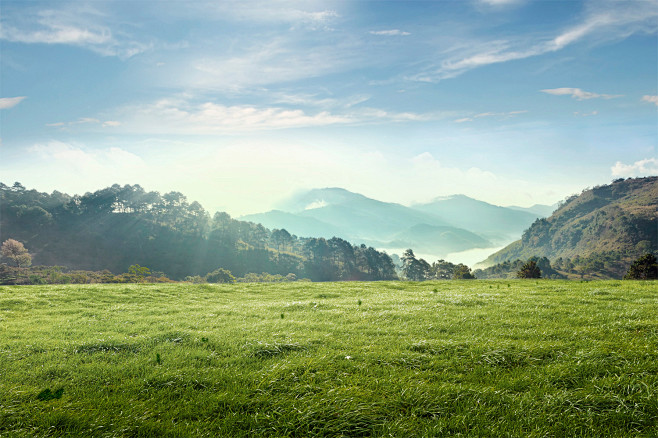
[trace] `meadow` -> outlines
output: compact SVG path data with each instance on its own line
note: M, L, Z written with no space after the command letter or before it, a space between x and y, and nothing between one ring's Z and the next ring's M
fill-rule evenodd
M11 286L0 287L0 437L88 436L101 437L377 436L604 437L658 436L658 282L613 281L575 282L549 280L478 281L302 283L211 285L172 284Z

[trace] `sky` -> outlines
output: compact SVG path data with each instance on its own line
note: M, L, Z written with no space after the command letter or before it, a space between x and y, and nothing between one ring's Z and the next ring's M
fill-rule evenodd
M498 205L552 204L588 187L607 183L616 178L658 175L658 1L584 0L291 1L287 0L145 1L1 1L0 11L0 181L11 186L15 180L32 189L80 194L117 184L139 184L148 191L178 191L212 211L228 211L232 216L268 211L290 195L310 188L341 187L383 201L409 204L460 193Z

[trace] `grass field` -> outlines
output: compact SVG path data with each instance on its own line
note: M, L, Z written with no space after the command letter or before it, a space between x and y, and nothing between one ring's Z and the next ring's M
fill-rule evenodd
M110 285L1 287L0 292L0 437L75 436L123 437L270 436L382 436L601 437L658 436L658 282L482 281L433 282L311 283L212 285Z

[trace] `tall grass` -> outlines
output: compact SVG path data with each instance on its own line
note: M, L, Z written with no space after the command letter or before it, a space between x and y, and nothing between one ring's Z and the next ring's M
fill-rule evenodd
M113 437L260 436L586 436L599 437L658 436L658 284L649 282L460 281L452 282L299 283L216 285L113 285L0 287L0 437L90 436Z

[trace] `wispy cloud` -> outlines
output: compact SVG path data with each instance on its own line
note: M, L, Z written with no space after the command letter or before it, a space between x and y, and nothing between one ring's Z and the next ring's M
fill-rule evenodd
M93 175L97 177L99 172L108 175L114 172L120 173L127 168L144 168L144 162L140 157L124 149L116 147L112 147L101 149L90 149L84 146L57 141L51 141L47 143L35 145L29 148L29 151L42 159L68 163L68 167L72 167L83 175Z
M386 36L407 36L411 35L411 33L397 29L393 29L389 30L385 30L371 31L369 33L373 35Z
M642 101L644 101L652 103L658 106L658 95L646 95L642 97Z
M574 115L584 117L586 117L598 115L598 111L596 110L589 112L574 112Z
M13 107L19 104L19 103L25 99L25 96L17 96L19 97L4 98L0 98L0 109L8 109Z
M228 52L217 56L202 55L184 62L173 75L175 80L179 81L184 88L208 89L234 92L281 83L291 83L298 80L317 77L352 68L353 63L358 63L359 55L353 51L353 43L336 41L319 43L310 50L300 40L286 36L281 36L265 41L254 41L246 40L238 44ZM172 78L169 71L166 80L171 84Z
M85 117L74 121L68 122L59 122L49 123L45 126L54 127L68 127L78 125L90 124L95 125L100 125L103 127L116 127L121 125L120 121L115 121L111 120L107 121L102 121L95 118Z
M579 88L557 88L555 89L548 89L540 90L541 92L553 95L566 95L578 100L584 100L597 98L608 99L621 97L624 95L618 95L600 94L592 92L585 91Z
M527 113L527 110L516 110L518 111L502 112L489 112L481 113L468 117L461 118L454 120L455 123L459 123L472 122L476 119L490 117L496 117L500 119L505 119L517 116L517 115Z
M518 3L520 3L520 0L480 0L480 2L488 5L495 6L503 6Z
M213 102L191 103L183 99L162 99L153 103L124 108L121 112L125 113L128 120L124 125L127 129L139 131L172 132L195 134L208 134L222 132L238 132L269 129L278 129L315 126L321 126L352 122L349 118L332 114L327 111L321 111L314 113L308 113L299 109L290 109L279 107L263 107L247 105L225 105Z
M589 2L589 8L584 19L578 24L558 32L557 35L540 38L530 35L520 35L515 39L501 39L493 41L472 41L468 44L461 45L455 50L456 54L442 60L436 66L428 68L425 72L411 76L411 80L433 82L456 77L470 70L489 65L524 59L558 51L587 38L594 42L598 42L623 39L637 33L653 34L658 33L658 3L652 1L634 0L621 2L605 0Z
M121 130L137 133L159 133L203 135L222 133L240 133L264 130L274 130L339 125L355 125L436 121L452 118L457 113L450 111L418 112L398 112L378 108L357 106L368 99L363 97L343 100L330 100L326 102L322 99L316 102L310 101L303 96L288 96L287 105L278 106L256 105L230 105L209 101L195 101L186 97L164 98L154 102L132 105L117 109L112 116L121 122ZM299 107L289 107L289 103L302 104L303 108ZM115 126L112 122L104 122L104 125Z
M103 22L106 17L86 4L80 5L76 4L74 9L64 5L61 9L34 10L29 15L22 11L19 17L5 12L0 29L0 39L11 42L30 44L71 45L85 48L104 56L115 56L126 59L152 48L152 43L145 43L134 40L123 31L113 32L110 25Z
M658 158L648 158L629 164L625 164L618 160L611 168L612 176L617 177L634 177L641 176L658 175Z
M240 0L223 0L219 2L193 2L185 5L183 13L192 13L195 18L219 20L227 20L237 22L251 22L263 24L288 24L292 30L301 29L316 31L332 30L332 23L341 17L336 8L331 8L331 1L321 0L307 0L303 2L287 0L251 0L247 2Z

